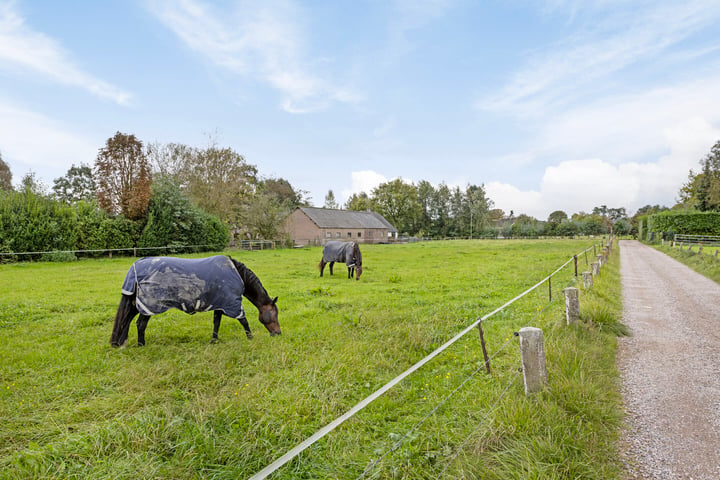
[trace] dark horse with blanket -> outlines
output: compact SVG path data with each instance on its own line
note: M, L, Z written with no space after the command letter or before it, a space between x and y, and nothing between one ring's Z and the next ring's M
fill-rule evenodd
M244 328L248 339L252 337L242 304L243 295L259 310L259 320L273 336L281 333L278 318L277 297L271 299L255 274L242 263L229 257L220 255L201 259L186 259L170 257L148 257L138 260L130 267L122 287L122 296L115 319L110 345L117 347L127 342L130 325L134 317L139 314L137 321L138 345L145 345L145 330L150 317L175 308L190 314L207 311L214 311L213 340L217 340L222 315L238 319Z
M322 278L325 265L329 263L330 274L333 275L333 267L335 262L340 262L345 263L348 269L348 279L352 278L355 273L358 281L362 273L362 258L358 243L354 242L328 241L323 248L323 256L319 265L320 271L320 275Z

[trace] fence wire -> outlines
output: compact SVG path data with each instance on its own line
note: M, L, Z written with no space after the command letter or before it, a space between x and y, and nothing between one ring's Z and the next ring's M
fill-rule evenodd
M384 453L379 457L370 465L363 472L356 480L362 479L388 455L398 449L407 438L444 405L474 377L481 371L485 369L485 361L482 365L469 374L467 378L462 382L414 425ZM469 440L477 431L490 414L494 411L500 400L508 390L510 385L519 374L521 370L518 370L480 423L461 444L438 477L439 479L447 468L462 450ZM523 327L529 326L536 322L560 296L552 296L548 302L540 309L536 313ZM487 363L491 361L500 353L518 336L518 332L514 332L513 336L507 339L500 348L488 357ZM571 285L575 282L571 281L566 283L562 290ZM567 262L564 266L568 266Z
M458 340L474 329L483 321L502 311L507 307L519 300L543 285L577 259L578 255L583 255L587 258L587 253L591 250L595 251L597 245L593 245L577 255L575 255L552 273L536 284L514 298L477 320L411 367L361 401L347 412L319 430L314 434L252 476L249 480L259 480L264 479L301 453L368 405L451 346ZM440 408L441 404L436 407L394 445L399 445L411 432ZM458 391L465 383L481 369L485 367L485 361L483 365L450 394L448 398ZM552 302L551 297L546 306L537 313L535 318L547 309ZM376 465L376 462L358 478L362 478L369 470ZM512 340L514 336L507 340L506 344ZM498 355L502 348L492 356ZM508 384L502 395L508 390ZM393 450L389 450L383 456L388 454ZM393 446L394 450L398 446Z

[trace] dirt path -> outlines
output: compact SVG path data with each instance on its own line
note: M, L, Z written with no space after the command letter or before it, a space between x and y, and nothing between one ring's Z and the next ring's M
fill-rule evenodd
M720 479L720 285L698 274L671 258L636 241L620 241L620 248L624 306L624 323L632 329L633 336L619 340L618 362L627 412L627 430L623 444L628 479Z

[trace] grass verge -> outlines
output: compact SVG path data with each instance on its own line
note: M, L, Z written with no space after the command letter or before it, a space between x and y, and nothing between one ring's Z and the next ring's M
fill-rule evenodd
M720 283L720 259L714 255L716 248L705 247L704 253L698 253L698 248L694 247L692 252L686 248L683 250L669 246L651 245L656 249L679 261L699 273L711 279L717 283Z

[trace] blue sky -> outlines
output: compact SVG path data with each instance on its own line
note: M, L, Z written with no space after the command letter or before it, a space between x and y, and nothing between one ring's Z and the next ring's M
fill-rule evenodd
M49 186L73 164L94 164L98 149L117 131L134 134L143 141L205 146L211 138L241 154L265 176L284 177L321 207L330 188L341 203L353 192L367 191L392 178L454 185L483 184L495 207L544 219L558 208L570 214L602 205L627 208L630 214L645 204L673 205L688 173L720 138L720 3L716 0L584 0L392 0L262 1L138 0L0 1L0 153L11 168L15 184L30 170Z

